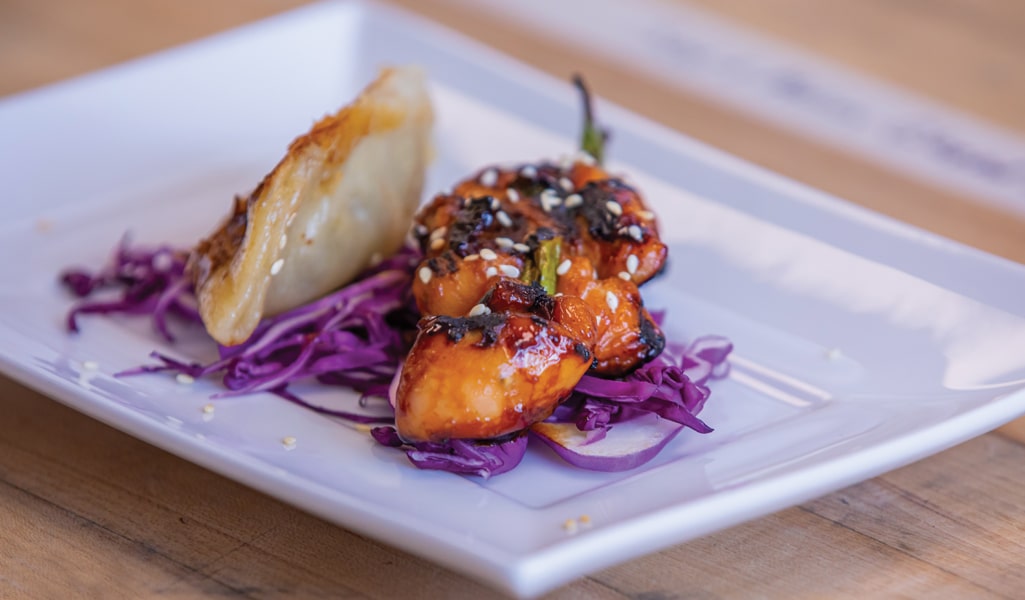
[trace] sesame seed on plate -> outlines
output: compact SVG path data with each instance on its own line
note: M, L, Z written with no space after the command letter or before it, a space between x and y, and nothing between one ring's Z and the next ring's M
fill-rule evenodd
M485 260L494 260L497 258L497 254L492 250L488 248L482 248L479 253L480 257Z
M418 271L418 276L423 284L427 284L431 281L433 274L431 269L426 266L422 266Z
M212 414L215 410L215 406L211 403L206 403L202 408L202 412L205 414Z
M492 312L489 307L483 304L479 303L474 305L468 313L468 317L473 317L491 313Z
M612 311L617 311L619 304L619 300L617 296L611 291L607 291L605 299L608 306Z
M178 373L176 376L176 381L180 384L185 385L189 385L194 383L195 379L191 375L184 373Z
M297 439L293 436L285 436L281 441L282 445L284 446L286 450L291 450L295 448L297 443Z
M576 533L578 525L576 519L566 519L562 526L565 531L570 534Z
M614 215L618 216L622 215L622 209L621 205L617 202L613 200L606 201L606 207L608 211Z
M568 273L572 265L571 261L568 259L564 259L558 266L556 272L560 276Z
M501 273L506 276L512 278L518 278L521 273L520 269L513 265L503 264L498 267Z

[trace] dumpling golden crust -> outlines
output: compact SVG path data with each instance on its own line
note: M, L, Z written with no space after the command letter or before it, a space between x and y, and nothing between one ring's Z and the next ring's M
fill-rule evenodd
M304 304L346 283L366 267L374 255L387 256L401 247L413 214L420 201L433 114L423 74L415 68L388 68L350 105L316 123L309 132L293 141L285 157L247 198L236 198L232 213L218 230L197 245L188 265L194 279L200 312L208 333L222 345L244 343L262 318Z

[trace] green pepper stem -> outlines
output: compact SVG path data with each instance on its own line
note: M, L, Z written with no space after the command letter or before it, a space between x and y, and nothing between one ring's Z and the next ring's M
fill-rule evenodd
M578 74L574 74L572 80L580 92L582 99L584 116L581 140L581 149L591 155L599 165L603 163L604 147L608 137L608 132L599 128L595 123L593 109L592 97L588 88L582 77Z
M535 261L540 272L539 282L547 294L552 295L556 294L557 280L558 275L557 270L560 262L561 246L561 238L557 237L553 239L541 241L536 251Z

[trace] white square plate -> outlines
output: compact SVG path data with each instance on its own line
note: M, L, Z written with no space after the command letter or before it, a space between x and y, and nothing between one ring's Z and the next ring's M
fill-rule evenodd
M217 382L181 386L163 375L116 379L111 374L144 362L153 348L193 360L211 357L211 347L197 334L168 347L141 321L85 317L78 337L65 332L63 318L72 301L56 284L58 272L70 264L99 265L126 230L139 242L191 244L226 214L233 194L247 192L313 120L345 103L385 64L419 63L433 80L439 157L430 174L429 190L439 189L489 162L553 158L572 150L580 116L574 90L435 26L370 4L318 4L175 50L2 101L0 110L0 178L5 182L3 236L6 260L0 263L0 362L5 372L82 411L176 454L343 525L523 596L537 595L589 572L783 508L900 466L992 429L1025 411L1025 268L893 222L742 163L604 103L599 116L613 131L613 169L629 173L659 212L672 257L669 273L646 288L647 304L668 310L667 333L677 341L712 332L729 336L736 346L732 377L716 383L703 418L717 430L710 435L682 434L655 461L631 473L605 474L574 470L535 445L517 471L486 481L412 469L401 453L375 445L366 434L267 395L220 400L212 420L201 411ZM561 524L586 513L594 524L571 535ZM280 444L286 434L299 440L291 452Z

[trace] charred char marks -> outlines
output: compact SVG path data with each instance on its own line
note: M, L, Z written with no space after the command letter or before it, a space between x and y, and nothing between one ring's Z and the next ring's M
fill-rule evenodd
M645 346L646 350L644 354L645 362L652 360L660 354L663 350L666 342L664 334L650 318L643 311L640 317L639 328L640 342Z
M426 335L446 334L449 340L456 343L460 341L471 331L480 331L483 339L477 344L481 347L488 347L494 344L497 339L503 325L507 322L508 316L501 313L489 313L470 317L433 316L428 318L422 329Z
M426 264L434 274L447 275L455 272L458 268L458 261L455 254L450 250L446 250L441 255L427 260Z
M608 210L607 203L611 201L616 201L618 194L632 190L619 180L610 179L597 182L590 182L579 192L583 200L578 214L584 218L589 232L595 238L608 241L614 239L618 234L619 217Z
M472 199L462 208L457 212L455 220L450 226L448 236L450 249L462 257L472 253L472 245L480 233L488 229L493 223L495 218L491 208L492 199L489 195Z

